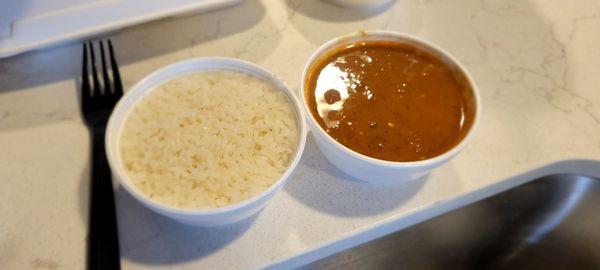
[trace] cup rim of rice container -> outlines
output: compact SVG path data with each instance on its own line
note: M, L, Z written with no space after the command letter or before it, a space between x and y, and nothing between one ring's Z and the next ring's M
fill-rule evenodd
M107 125L105 146L110 167L120 184L135 198L143 204L155 211L187 223L203 225L217 225L231 223L247 218L262 209L270 198L287 180L298 164L304 150L307 131L304 114L301 108L300 102L292 90L278 77L260 66L250 62L233 58L221 57L200 57L181 61L162 68L146 76L127 91L123 96L114 109ZM121 157L119 141L128 115L135 106L149 93L170 80L193 73L219 70L228 71L234 71L264 79L277 89L285 93L296 118L298 137L288 165L281 177L262 192L242 201L225 206L214 208L190 209L171 206L152 199L136 186L128 176ZM218 215L222 217L233 211L239 212L252 211L247 215L242 214L243 218L235 218L222 221L211 222L209 217ZM193 219L200 216L201 220Z

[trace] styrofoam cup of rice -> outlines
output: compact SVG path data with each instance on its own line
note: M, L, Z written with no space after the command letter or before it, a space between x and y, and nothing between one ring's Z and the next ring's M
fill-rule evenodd
M106 130L106 148L108 160L114 176L130 194L145 206L161 214L187 224L210 226L233 223L251 216L264 208L267 202L284 184L299 161L305 145L306 129L299 101L292 91L277 77L255 64L231 58L197 58L176 63L152 73L133 86L121 99L113 111Z

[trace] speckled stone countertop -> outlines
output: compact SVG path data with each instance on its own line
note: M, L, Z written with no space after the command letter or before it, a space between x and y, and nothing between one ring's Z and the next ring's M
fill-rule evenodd
M600 113L600 3L596 1L577 1L399 0L387 9L370 14L341 9L321 1L246 0L243 4L215 12L166 19L126 29L110 35L116 45L126 88L163 65L192 57L211 56L236 57L258 63L282 77L291 86L297 89L303 64L318 45L335 36L361 29L391 29L423 37L450 51L471 71L482 93L483 113L477 136L459 156L427 177L400 186L376 187L344 180L344 176L324 159L309 136L305 153L291 180L259 215L238 224L217 228L196 228L178 224L143 207L121 188L116 190L123 269L247 269L265 267L290 268L399 229L542 175L560 172L580 172L600 177ZM84 267L89 175L89 139L78 108L77 91L81 46L72 44L0 60L0 261L3 269L80 269Z

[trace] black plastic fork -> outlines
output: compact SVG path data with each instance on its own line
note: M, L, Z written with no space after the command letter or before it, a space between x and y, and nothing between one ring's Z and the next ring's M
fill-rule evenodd
M87 258L86 264L88 270L105 269L120 269L120 258L114 196L111 174L105 151L105 130L110 115L116 103L123 94L123 89L112 43L108 39L108 47L112 76L109 75L105 53L104 42L98 41L102 66L102 84L100 80L92 42L84 43L83 48L83 54L81 96L81 108L86 124L90 131L92 142L92 161L88 241ZM92 84L90 84L90 75L88 71L91 65ZM88 54L91 59L88 63Z

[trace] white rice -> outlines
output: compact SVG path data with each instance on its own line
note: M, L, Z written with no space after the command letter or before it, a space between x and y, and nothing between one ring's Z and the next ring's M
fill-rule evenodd
M292 105L286 95L269 82L260 78L233 71L212 71L185 75L167 82L151 92L136 105L129 114L120 139L120 152L129 177L140 190L155 201L179 208L196 209L217 208L243 201L260 193L276 182L288 167L298 139L298 129Z

